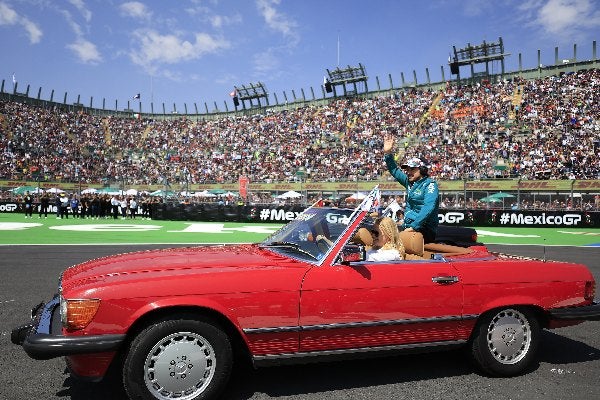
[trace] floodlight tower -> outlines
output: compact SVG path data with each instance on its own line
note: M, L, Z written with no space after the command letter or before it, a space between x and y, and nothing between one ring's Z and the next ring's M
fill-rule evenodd
M474 65L485 63L486 67L485 76L489 76L489 61L501 61L501 76L504 76L504 57L510 55L510 53L505 53L502 38L500 37L498 42L486 43L486 41L479 45L471 45L469 42L466 47L457 50L455 45L453 46L454 56L448 60L450 68L451 74L457 75L457 80L460 81L460 66L469 65L471 66L471 78L475 77Z
M333 92L335 97L337 97L337 92L336 87L341 86L343 89L343 97L350 97L359 94L357 83L364 83L364 91L361 93L367 93L368 89L367 82L368 78L365 67L359 63L358 67L346 66L348 67L342 69L338 67L331 71L327 69L327 75L325 79L324 86L326 92L329 93ZM352 85L353 89L349 90L347 89L347 85Z
M262 107L261 100L263 98L267 106L269 105L268 94L267 90L264 84L260 82L255 83L257 84L251 83L247 85L234 86L234 94L233 101L236 108L241 100L242 106L246 110L246 101L250 101L250 108L257 106L258 107ZM254 105L254 100L256 100L258 104Z

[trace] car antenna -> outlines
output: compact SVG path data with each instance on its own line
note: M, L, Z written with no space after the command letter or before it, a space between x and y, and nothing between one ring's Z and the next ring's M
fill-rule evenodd
M548 261L546 259L546 238L543 238L543 262L544 262Z

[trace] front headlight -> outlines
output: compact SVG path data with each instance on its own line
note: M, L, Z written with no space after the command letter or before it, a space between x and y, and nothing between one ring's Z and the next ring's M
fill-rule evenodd
M91 322L99 307L100 303L100 299L64 299L61 295L60 300L60 310L61 322L64 328L68 330L79 330L84 328Z

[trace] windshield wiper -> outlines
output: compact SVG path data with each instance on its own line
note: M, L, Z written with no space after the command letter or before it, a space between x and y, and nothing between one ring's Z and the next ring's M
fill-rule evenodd
M276 241L265 244L265 245L269 247L272 246L277 247L281 246L286 247L300 248L300 246L296 243L284 241Z
M270 247L283 247L290 248L299 252L303 254L307 255L316 260L318 260L318 258L307 251L303 249L297 244L292 242L282 241L275 241L267 244L262 244L263 246Z

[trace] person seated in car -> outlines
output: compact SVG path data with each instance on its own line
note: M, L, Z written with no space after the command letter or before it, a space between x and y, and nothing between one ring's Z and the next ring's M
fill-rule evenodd
M391 217L384 217L383 218L376 220L373 232L372 230L374 240L372 248L366 252L366 261L385 261L402 260L405 256L405 252L396 223Z
M401 227L403 231L412 232L419 232L423 235L424 243L430 243L435 241L438 222L439 196L439 190L437 182L429 176L429 167L427 162L422 158L415 157L410 159L399 167L396 163L393 153L394 140L393 136L388 134L384 139L384 145L383 149L385 162L389 172L401 185L405 187L407 192L406 205L403 222Z

